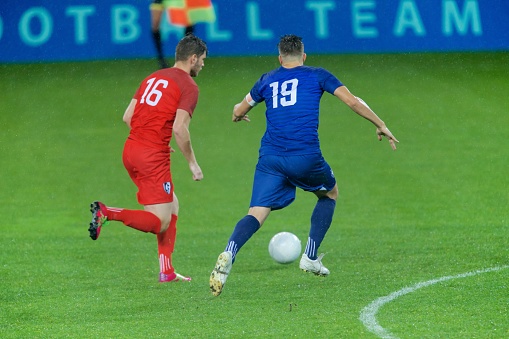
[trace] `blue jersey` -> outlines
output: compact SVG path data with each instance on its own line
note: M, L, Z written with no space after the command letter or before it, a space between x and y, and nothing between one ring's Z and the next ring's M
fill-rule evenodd
M280 67L261 76L250 91L252 99L258 103L265 101L266 107L266 130L261 142L260 155L303 155L321 153L318 136L319 116L319 106L321 97L324 91L333 94L336 89L343 85L333 74L322 68L303 66L292 68Z

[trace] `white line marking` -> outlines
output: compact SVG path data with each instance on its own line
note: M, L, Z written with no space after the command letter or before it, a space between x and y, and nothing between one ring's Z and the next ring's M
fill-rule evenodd
M359 318L368 330L381 338L388 339L398 339L391 332L383 328L376 320L376 315L379 309L384 305L404 295L414 292L419 289L442 282L449 280L469 277L485 273L502 270L509 268L509 264L505 266L502 266L484 269L451 276L446 276L419 283L409 287L407 287L383 297L378 298L372 302L361 311Z

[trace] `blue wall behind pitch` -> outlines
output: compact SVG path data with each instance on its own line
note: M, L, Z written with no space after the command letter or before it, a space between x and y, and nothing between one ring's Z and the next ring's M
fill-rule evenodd
M308 53L376 53L380 52L463 51L509 50L509 1L504 0L276 0L241 1L237 0L214 0L217 20L214 24L197 24L196 34L206 40L212 55L260 55L277 53L276 46L279 37L290 32L302 36ZM0 62L34 62L154 57L155 51L151 40L150 25L149 0L23 0L19 1L1 1L0 6ZM162 27L166 53L170 55L183 32L183 28L172 26L166 22Z

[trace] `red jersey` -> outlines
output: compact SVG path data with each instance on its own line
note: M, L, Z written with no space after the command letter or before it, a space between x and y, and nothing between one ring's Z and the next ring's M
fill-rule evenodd
M199 91L195 82L188 73L178 68L173 67L156 71L144 79L133 98L137 101L131 121L131 129L129 138L147 145L169 152L169 145L172 135L172 131L177 109L181 109L186 111L192 116L197 103Z

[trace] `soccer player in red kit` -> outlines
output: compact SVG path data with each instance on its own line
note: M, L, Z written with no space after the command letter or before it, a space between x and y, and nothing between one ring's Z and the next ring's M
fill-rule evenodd
M130 133L125 143L123 154L123 163L131 178L138 188L137 198L139 203L144 206L144 210L133 210L110 207L98 201L91 203L92 220L89 227L90 237L95 241L99 236L103 225L110 220L121 221L127 226L145 232L156 234L157 238L160 269L159 282L189 281L192 279L176 273L172 264L172 254L174 249L179 206L174 190L170 167L170 154L172 150L169 144L173 135L177 144L187 161L194 181L203 180L203 173L197 162L191 143L189 124L198 100L198 88L192 77L196 77L204 65L207 49L205 42L193 35L186 35L178 44L176 48L174 66L156 71L143 80L126 110L123 119L130 129Z

